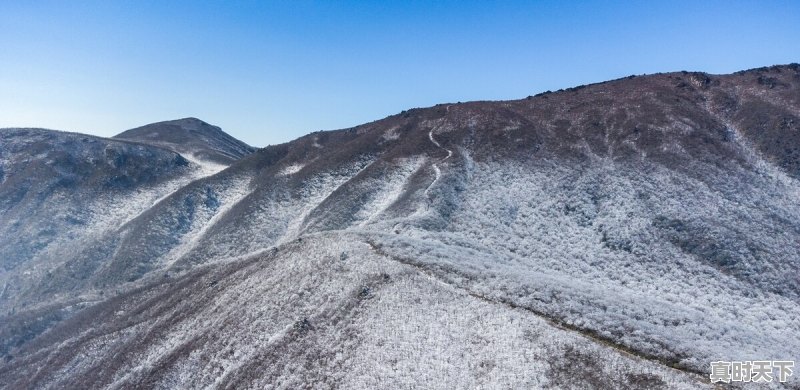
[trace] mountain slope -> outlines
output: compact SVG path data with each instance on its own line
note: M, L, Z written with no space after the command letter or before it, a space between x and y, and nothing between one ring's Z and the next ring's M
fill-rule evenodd
M36 129L1 129L0 164L3 174L0 184L0 210L3 214L2 227L4 232L2 241L4 268L10 270L50 244L56 236L71 231L70 227L82 227L89 223L92 214L100 210L87 205L102 198L120 198L145 188L153 188L157 193L171 181L185 175L192 170L191 163L179 155L162 149L78 134ZM25 229L44 226L49 228L38 231ZM153 204L145 202L140 208L145 209Z
M192 272L181 278L164 280L87 310L35 342L37 353L24 355L0 369L9 387L197 388L201 387L236 388L295 388L313 385L321 388L430 387L455 388L504 384L529 387L588 386L614 388L619 384L691 388L698 385L694 377L635 358L555 326L534 315L477 299L377 253L356 236L336 234L314 236L244 260Z
M226 165L230 165L237 160L253 152L254 148L222 131L219 127L214 126L195 118L183 118L185 119L174 120L155 123L125 131L113 137L114 138L144 143L169 149L179 153L189 159L194 159Z
M95 302L114 287L109 282L103 285L87 283L91 275L106 268L108 243L117 240L127 224L168 196L196 179L210 175L220 169L203 162L197 164L170 150L134 142L40 129L0 129L0 313L9 327L18 331L0 330L0 350L5 354L10 347L35 335L54 323L81 308L88 302Z
M800 324L800 160L800 66L793 64L720 76L683 72L621 79L513 101L451 104L412 110L351 129L314 133L289 143L260 149L218 174L189 183L139 215L103 241L70 264L77 268L93 252L106 266L86 279L89 286L118 285L118 294L90 307L9 353L0 373L6 384L21 386L129 387L133 386L304 387L314 383L322 387L422 386L461 387L700 387L710 360L798 360ZM612 366L596 366L600 358L611 358ZM80 290L62 290L68 297Z

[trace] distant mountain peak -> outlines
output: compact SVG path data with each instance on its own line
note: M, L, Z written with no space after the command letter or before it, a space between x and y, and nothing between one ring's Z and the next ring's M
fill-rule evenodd
M219 133L224 133L220 127L212 125L200 119L193 117L186 117L186 118L157 122L150 125L159 125L163 124L174 125L179 126L185 129L192 131Z
M113 137L115 138L138 142L169 149L188 157L225 165L229 165L241 158L253 152L254 148L224 132L220 127L212 125L195 117L188 117L180 119L158 122L128 130Z

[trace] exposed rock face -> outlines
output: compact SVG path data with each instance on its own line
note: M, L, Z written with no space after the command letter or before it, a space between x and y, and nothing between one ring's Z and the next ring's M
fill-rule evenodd
M52 261L15 258L15 269L55 274L53 283L9 278L0 301L7 310L0 331L19 340L6 348L0 383L20 387L212 387L237 388L512 387L691 388L704 386L710 360L800 360L800 168L800 65L787 65L718 76L686 72L627 78L513 101L452 104L412 110L351 129L313 133L292 142L258 150L215 175L184 183L164 198L93 240L67 240L77 254ZM37 325L26 337L17 337L29 324ZM3 182L13 179L3 164ZM153 176L167 183L169 174Z

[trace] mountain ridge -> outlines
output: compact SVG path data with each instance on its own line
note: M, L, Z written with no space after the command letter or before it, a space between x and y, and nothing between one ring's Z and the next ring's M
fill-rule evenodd
M98 387L175 386L262 387L270 383L299 388L314 383L324 387L422 386L435 382L444 387L500 386L561 388L575 381L582 387L697 388L710 360L796 359L800 345L790 336L800 330L800 283L795 272L800 263L800 188L797 156L800 138L800 66L794 64L720 75L680 72L620 79L512 101L454 103L414 109L348 129L314 133L250 153L218 173L185 183L124 224L55 269L47 294L33 286L27 299L52 302L53 293L88 305L10 347L0 370L6 384ZM2 321L14 323L41 315L23 311ZM592 363L611 358L615 369ZM60 270L83 269L73 277ZM114 366L101 365L114 355Z

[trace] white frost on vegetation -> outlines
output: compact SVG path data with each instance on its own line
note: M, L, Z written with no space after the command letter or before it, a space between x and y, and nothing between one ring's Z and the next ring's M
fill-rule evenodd
M206 165L195 164L189 173L158 185L143 187L138 187L131 191L124 193L100 193L82 212L86 214L86 223L70 227L65 234L55 237L50 243L37 253L35 257L26 262L26 267L36 268L38 264L45 264L48 269L56 267L66 260L73 258L87 242L92 242L116 231L152 207L192 182L215 173L219 167L215 164L211 163ZM55 193L51 196L52 216L54 220L67 220L75 211L61 206L60 198L66 199L70 195L63 193Z
M294 240L303 234L309 215L334 192L362 171L375 160L370 157L362 157L349 164L332 170L320 172L305 179L296 186L289 187L281 185L262 187L248 196L248 211L245 216L235 222L235 228L228 231L218 231L213 235L207 235L200 244L203 248L198 248L199 254L207 261L216 261L237 256Z
M477 167L446 232L418 230L384 237L387 252L409 259L452 284L470 291L528 307L580 328L588 329L638 351L662 357L683 356L682 363L702 371L710 360L799 359L800 340L792 335L800 334L800 305L792 298L763 290L789 276L800 258L796 239L786 232L757 237L763 248L781 248L764 259L770 265L752 262L746 274L764 274L754 282L735 277L669 243L653 226L655 217L688 221L706 221L717 230L708 232L715 237L732 236L723 229L747 229L741 221L748 221L748 235L770 230L769 214L757 214L755 206L771 209L788 218L800 218L800 206L791 200L795 189L784 187L784 181L770 177L739 190L749 198L731 199L701 183L662 168L646 173L605 164L585 171L560 165L523 166L512 163L479 163Z
M477 298L374 251L361 236L338 232L310 235L301 243L292 243L278 248L270 255L228 264L232 272L213 273L196 280L189 291L174 288L166 301L154 300L147 294L134 295L121 302L119 308L133 314L131 325L119 328L103 324L90 333L75 335L63 343L73 351L68 359L45 374L48 384L57 388L68 374L100 372L95 365L112 358L116 361L107 386L111 389L131 388L146 381L156 388L269 388L279 383L281 388L302 388L311 383L320 388L513 388L614 387L635 375L673 389L696 388L701 379L627 354L603 344L590 342L578 333L557 328L532 313Z
M404 193L406 189L408 180L411 176L424 166L428 158L420 156L409 158L404 158L397 161L395 166L379 179L375 179L369 180L362 184L365 189L373 189L364 206L356 213L355 218L356 224L362 227L378 221L382 221L381 217L383 213L399 199Z
M214 187L215 203L213 207L197 207L194 212L192 221L188 231L182 235L181 242L162 258L165 267L169 267L184 256L192 251L201 241L205 236L206 232L218 222L233 207L240 201L251 193L250 183L251 179L247 177L228 178L225 182L219 183L214 183Z
M353 164L338 172L335 171L323 173L311 178L305 183L300 192L298 200L291 200L285 204L280 205L285 211L292 210L289 216L289 220L286 229L278 243L283 243L296 238L301 234L305 225L306 219L310 214L316 208L337 189L369 166L375 159L371 157L364 157Z

